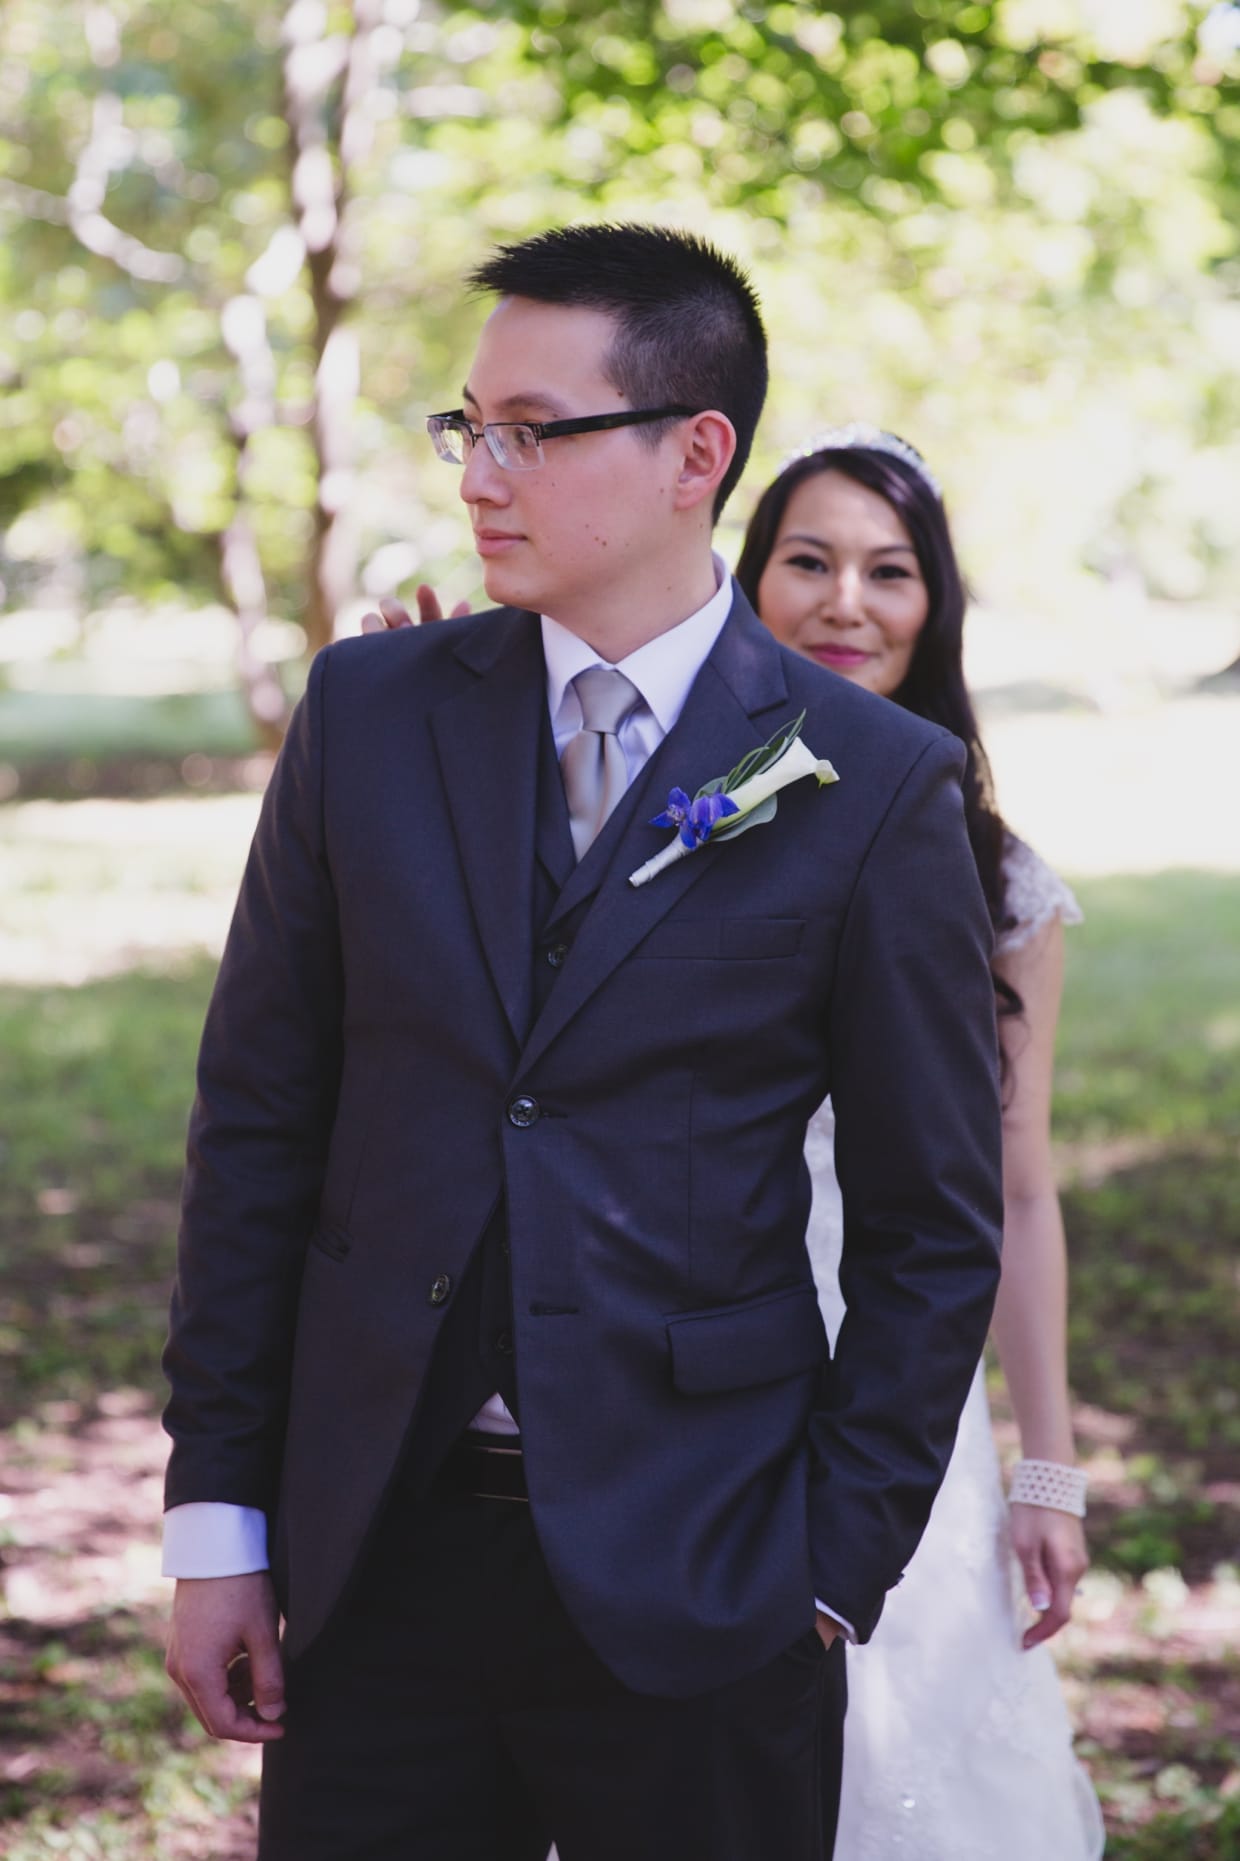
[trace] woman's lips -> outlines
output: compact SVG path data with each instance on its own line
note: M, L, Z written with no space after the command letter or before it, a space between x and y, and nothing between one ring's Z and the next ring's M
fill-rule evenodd
M811 647L811 652L814 658L832 669L839 670L852 669L867 663L872 655L859 649L829 643Z

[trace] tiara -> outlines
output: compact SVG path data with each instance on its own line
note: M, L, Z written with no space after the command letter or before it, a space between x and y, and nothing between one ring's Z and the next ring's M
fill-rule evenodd
M942 499L942 490L923 457L911 444L897 435L868 423L859 421L826 430L816 435L784 459L780 467L781 474L800 461L823 451L858 449L881 452L899 459L917 473L937 498Z

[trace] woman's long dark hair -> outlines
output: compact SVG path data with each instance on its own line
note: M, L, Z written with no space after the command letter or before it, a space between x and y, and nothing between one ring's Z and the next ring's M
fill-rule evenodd
M916 466L894 454L859 445L823 448L793 462L766 488L750 520L735 576L754 608L758 609L758 588L794 491L811 476L832 469L880 495L903 521L913 544L928 594L928 614L915 645L908 673L891 698L903 707L949 730L965 744L966 760L963 790L967 831L990 916L996 932L1010 927L1002 868L1006 828L994 799L990 768L963 673L962 644L967 597L941 498ZM1016 991L996 976L1000 1013L1019 1014L1022 1006Z

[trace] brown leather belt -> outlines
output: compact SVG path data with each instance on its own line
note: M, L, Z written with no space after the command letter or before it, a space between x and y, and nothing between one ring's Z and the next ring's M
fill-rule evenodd
M502 1436L490 1437L475 1432L461 1437L448 1454L436 1479L436 1489L442 1494L529 1503L521 1445L515 1438Z

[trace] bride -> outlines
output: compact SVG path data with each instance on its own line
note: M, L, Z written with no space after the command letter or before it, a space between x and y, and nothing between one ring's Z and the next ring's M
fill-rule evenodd
M1071 1752L1069 1724L1046 1642L1066 1622L1087 1556L1082 1526L1086 1477L1075 1468L1066 1374L1064 1238L1049 1149L1052 1059L1062 979L1063 925L1081 917L1071 892L1034 851L1006 830L990 796L989 773L960 664L965 595L938 486L917 451L891 434L854 425L822 435L790 462L763 494L749 525L736 577L766 625L788 647L950 729L967 744L965 803L970 837L996 932L994 970L1004 1077L1004 1257L993 1334L1018 1421L1023 1454L1004 1505L981 1365L976 1374L951 1463L922 1542L868 1645L849 1649L843 1785L836 1853L840 1861L995 1861L1095 1861L1105 1842L1097 1800ZM843 1216L834 1167L830 1103L810 1122L806 1154L815 1192L808 1241L823 1312L833 1340L847 1314L838 1279Z
M1087 1558L1083 1530L1085 1476L1075 1468L1066 1373L1064 1239L1049 1148L1052 1062L1062 978L1062 926L1081 917L1071 892L1034 851L1006 830L990 794L988 769L962 670L963 586L938 486L916 449L891 434L856 425L822 435L788 464L762 495L747 531L736 577L764 623L784 645L952 730L966 744L965 808L970 837L996 933L994 971L1004 1075L1004 1268L992 1330L1019 1426L1023 1454L1004 1502L980 1365L964 1412L953 1457L924 1538L868 1645L849 1648L843 1784L835 1856L841 1861L1094 1861L1105 1845L1100 1811L1088 1779L1072 1755L1070 1727L1046 1641L1066 1623ZM834 1169L832 1113L829 1102L811 1120L805 1150L815 1192L807 1242L832 1342L847 1314L839 1282L843 1211ZM362 622L366 632L410 623L399 602ZM438 599L424 586L416 596L422 622L440 618Z

